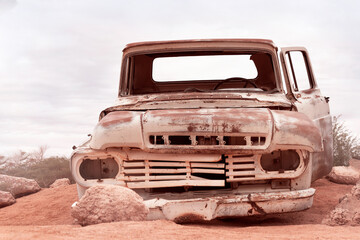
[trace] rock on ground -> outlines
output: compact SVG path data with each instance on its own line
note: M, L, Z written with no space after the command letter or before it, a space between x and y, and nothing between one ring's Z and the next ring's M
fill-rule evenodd
M54 188L59 187L66 186L70 185L70 180L67 178L61 178L63 179L58 179L54 181L55 182L51 184L50 187L50 188Z
M5 175L0 174L0 191L10 192L15 198L16 198L30 194L40 191L41 189L37 182L36 181L32 179L28 179L20 177L16 177Z
M149 211L147 207L144 205L143 200L139 195L132 190L124 187L111 185L101 185L90 187L83 196L71 210L71 214L80 225L88 225L107 222L126 221L138 221L145 220Z
M329 225L333 226L340 225L346 225L359 226L360 224L360 182L352 188L351 194L347 194L339 200L340 202L337 206L323 221L323 223Z
M360 174L355 168L351 167L339 166L335 166L337 167L333 167L331 172L329 173L328 177L330 181L337 183L344 184L348 184L355 185L358 180L359 182L360 176Z
M0 191L0 208L11 205L16 202L16 201L12 194L8 192Z

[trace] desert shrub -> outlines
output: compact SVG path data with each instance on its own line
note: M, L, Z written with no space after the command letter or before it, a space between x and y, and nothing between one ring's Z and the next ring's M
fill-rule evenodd
M356 146L355 145L354 150L352 156L354 158L358 160L360 160L360 144Z
M25 164L19 165L14 168L6 168L0 169L0 174L4 174L13 176L22 177L33 179L37 181L41 187L47 187L51 184L57 179L62 178L69 178L72 183L74 182L71 175L69 164L69 159L62 157L49 157L31 164Z
M8 157L2 156L0 156L0 170L5 169L10 170L8 169L16 168L20 166L30 166L38 163L44 160L44 155L46 151L49 148L45 145L41 146L36 150L31 152L29 152L19 150L15 152Z
M344 122L339 120L340 116L335 116L337 117L333 117L332 129L333 135L333 150L334 166L349 166L349 160L353 157L358 158L360 154L360 147L358 139L352 135L350 131L348 130L344 124Z

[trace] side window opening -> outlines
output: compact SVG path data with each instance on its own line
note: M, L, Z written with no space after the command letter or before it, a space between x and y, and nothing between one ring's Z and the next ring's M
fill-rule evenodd
M312 88L312 84L308 69L306 63L305 57L302 51L291 51L291 52L287 52L285 58L286 63L289 69L289 79L294 91L299 91L306 90Z

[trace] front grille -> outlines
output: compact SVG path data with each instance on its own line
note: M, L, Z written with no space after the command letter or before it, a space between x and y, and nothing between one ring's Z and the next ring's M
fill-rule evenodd
M153 188L170 187L193 186L202 186L221 187L225 186L225 181L224 177L225 173L225 164L220 162L193 162L189 160L179 161L148 160L147 160L138 160L134 161L123 161L121 168L121 173L119 179L125 181L129 188Z
M121 175L120 179L126 182L127 186L131 188L153 188L170 187L193 186L224 187L226 182L238 182L255 180L256 174L256 163L254 155L231 155L225 157L225 161L213 162L193 162L190 160L179 161L147 160L123 161L121 168Z
M280 171L270 171L264 170L261 166L260 160L262 155L256 154L240 155L193 154L169 154L145 153L138 151L134 151L134 154L129 154L127 159L119 159L119 172L115 179L118 181L123 181L127 187L135 189L138 188L155 188L198 187L230 187L230 183L237 182L241 184L252 183L255 181L261 181L275 179L286 179L298 177L304 171L305 167L300 154L300 163L296 169Z

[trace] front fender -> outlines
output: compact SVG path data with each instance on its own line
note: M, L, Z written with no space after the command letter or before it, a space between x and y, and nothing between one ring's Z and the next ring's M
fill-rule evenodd
M304 113L289 111L271 110L273 118L274 125L272 142L276 144L280 148L283 146L294 148L300 148L305 149L311 152L319 152L323 151L323 147L321 134L320 130L309 117L307 117Z
M130 147L143 148L142 126L141 121L142 116L142 112L132 111L115 111L109 113L99 121L94 130L90 143L90 147L94 149L104 149L110 147Z

